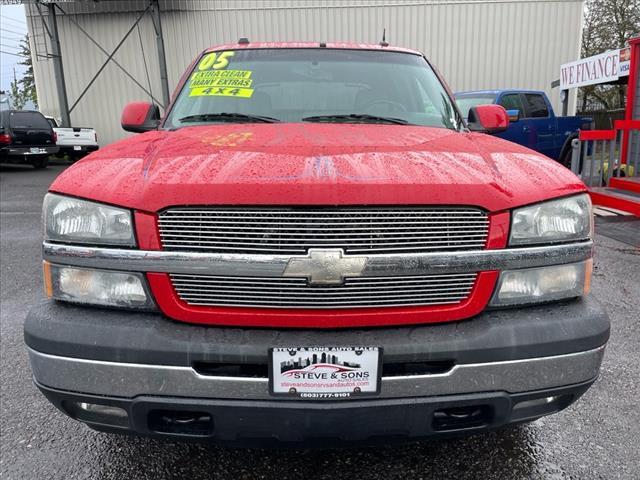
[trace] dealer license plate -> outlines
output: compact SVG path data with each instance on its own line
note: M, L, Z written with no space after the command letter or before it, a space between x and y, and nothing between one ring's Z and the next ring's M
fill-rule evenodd
M279 347L270 349L270 394L309 399L343 399L355 396L376 395L380 390L380 384L382 349L378 347Z

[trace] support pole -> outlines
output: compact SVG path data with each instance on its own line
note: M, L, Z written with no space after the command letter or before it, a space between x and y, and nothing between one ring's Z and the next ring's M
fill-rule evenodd
M571 171L577 175L581 174L581 167L580 163L581 151L581 142L577 137L571 141L572 154L571 159L571 163L570 167Z
M562 116L565 117L568 115L569 92L569 90L563 90L561 91L562 103Z
M170 101L170 96L168 82L168 78L165 52L161 18L160 6L158 0L153 0L152 15L154 27L155 28L160 74L160 78L162 90L162 96L164 104L162 109L166 111Z
M50 27L51 43L55 82L58 96L58 100L62 127L71 127L68 101L62 59L55 9L54 3L47 4Z

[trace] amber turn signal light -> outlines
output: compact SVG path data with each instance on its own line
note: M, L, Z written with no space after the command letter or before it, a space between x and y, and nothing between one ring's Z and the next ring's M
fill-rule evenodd
M585 263L585 273L584 282L583 295L588 295L590 291L591 286L591 282L593 267L593 259L588 259Z
M43 267L44 287L45 295L49 298L53 298L53 290L51 270L51 265L48 261L43 261Z

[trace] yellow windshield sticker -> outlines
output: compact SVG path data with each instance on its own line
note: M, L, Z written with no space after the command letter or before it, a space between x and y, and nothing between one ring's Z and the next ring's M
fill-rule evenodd
M197 71L191 76L191 80L201 80L213 78L239 78L248 79L252 76L252 71L244 70L223 70L221 71Z
M224 51L222 52L212 52L205 55L201 60L198 65L198 70L203 71L212 69L217 70L221 69L225 69L228 65L231 57L234 56L235 51Z
M248 88L252 86L251 71L237 70L219 70L217 71L209 71L195 72L191 77L189 88L219 86Z
M223 78L214 79L192 80L190 83L190 88L203 87L223 86L228 87L242 87L247 88L251 87L252 83L252 79L243 79Z
M222 87L195 87L197 88L192 88L189 96L223 96L245 98L250 98L255 90L248 88Z
M248 88L252 86L252 81L250 78L252 71L229 70L224 71L212 71L196 72L192 75L190 83L190 88L219 86Z
M190 91L190 96L233 96L241 98L251 98L254 89L249 88L253 85L252 75L252 71L242 70L206 70L204 71L197 71L192 74L189 85Z

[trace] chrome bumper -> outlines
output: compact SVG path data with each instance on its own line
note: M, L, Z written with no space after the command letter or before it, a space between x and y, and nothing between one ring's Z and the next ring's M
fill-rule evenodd
M43 246L43 259L53 263L90 268L98 268L139 272L153 272L187 274L269 277L285 277L289 261L308 258L304 255L237 254L159 251L64 245L45 242ZM494 270L530 268L577 262L592 258L593 241L582 241L568 244L472 251L420 253L374 254L359 258L365 258L363 267L358 276L365 277L385 276L422 275L445 273L461 273ZM356 257L345 254L344 259Z
M171 396L194 398L255 400L272 399L268 392L268 378L254 378L209 376L199 374L192 367L109 362L50 355L29 349L32 370L36 381L41 385L59 390L88 394L125 398L132 398L140 395ZM456 365L446 373L423 375L383 377L380 398L404 398L487 392L518 393L573 385L592 380L598 375L605 346L590 350L562 355L507 361Z

